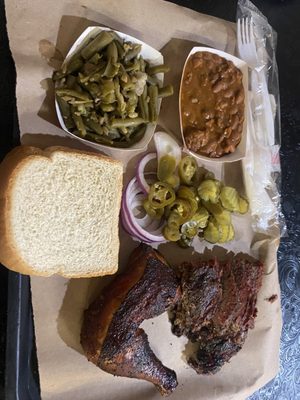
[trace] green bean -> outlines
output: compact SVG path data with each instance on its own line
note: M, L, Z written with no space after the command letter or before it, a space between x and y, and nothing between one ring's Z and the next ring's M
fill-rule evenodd
M108 136L109 132L109 130L108 126L104 125L103 127L103 131L105 136Z
M106 67L103 73L102 72L102 77L112 78L116 75L117 75L119 68L119 64L114 64L110 61L112 60L108 60Z
M72 118L70 106L65 100L58 96L56 96L57 101L66 127L69 130L75 127L74 122Z
M56 94L59 96L67 96L80 99L83 100L90 100L90 98L88 95L88 94L81 93L75 90L69 89L56 89Z
M133 91L129 92L128 93L128 99L127 103L126 108L127 113L130 118L136 118L138 115L135 111L136 108L138 103L138 98L137 94Z
M121 81L121 85L122 87L125 91L129 91L135 88L135 84L134 84L129 76L128 75L128 79L127 82Z
M77 114L76 108L72 106L71 108L71 112L73 120L79 132L82 137L85 137L87 133L86 128L83 121L81 116Z
M103 81L103 82L101 86L101 92L102 96L106 96L106 95L114 92L115 90L115 85L113 80L111 79Z
M109 130L108 137L113 140L119 139L121 136L121 135L118 129L116 128L110 128Z
M131 90L132 91L128 91L126 94L126 98L127 97L129 102L132 102L136 100L137 99L137 95L136 95L135 91Z
M127 63L129 64L125 65L125 69L127 72L134 71L139 71L140 69L140 64L137 58L135 58L133 63Z
M66 79L66 87L69 89L74 89L74 87L76 83L77 80L75 76L73 75L68 75Z
M83 91L83 88L82 87L78 82L78 78L77 77L76 83L74 85L73 89L80 93L84 92Z
M126 109L126 103L122 94L121 94L119 81L118 78L115 78L114 82L114 86L116 98L118 105L117 110L121 116L123 115Z
M168 85L164 87L158 89L158 97L161 98L167 97L173 95L174 91L173 87L172 85Z
M125 52L122 42L116 41L115 42L118 52L119 59L123 59L125 54Z
M76 115L83 116L87 117L89 113L89 112L86 107L85 104L76 104L77 109L76 111Z
M114 41L108 45L106 52L107 58L112 64L115 64L117 62L118 58L118 50L116 45Z
M111 127L116 128L126 127L133 126L137 126L146 122L145 121L143 118L137 117L139 118L123 118L125 119L119 118L113 118L111 121Z
M130 136L139 128L137 127L131 126L133 127L129 127L125 128L126 130L126 140L130 140Z
M73 98L70 101L69 99L69 104L76 105L80 105L82 104L86 106L84 107L92 107L93 105L93 100L77 100Z
M113 41L113 36L111 35L106 31L101 31L88 45L81 50L81 56L86 60L90 58L96 53L103 49Z
M169 72L170 68L164 64L160 64L162 65L158 65L152 66L147 68L146 72L150 75L154 75L160 73L164 73Z
M143 124L135 130L135 131L131 136L128 141L123 142L119 141L115 141L113 144L113 147L122 148L127 148L138 142L144 135L146 130L146 126L147 125Z
M101 103L100 105L100 109L101 108L103 112L111 112L115 110L115 106L113 104L109 104Z
M67 117L65 118L71 117L71 111L70 106L65 100L58 96L56 96L56 99L59 105L60 110L64 118Z
M116 96L114 92L112 92L105 95L106 96L101 95L101 100L103 103L110 104L114 103L116 100Z
M126 141L128 138L128 128L126 127L120 127L118 128L122 136L121 140L123 140L125 137Z
M94 63L87 62L86 61L81 69L81 71L84 75L89 76L96 72L99 68L98 65L92 64Z
M109 118L107 113L105 112L103 116L102 118L101 116L101 120L100 123L104 125L109 123Z
M109 31L109 33L113 38L116 42L116 44L118 43L122 45L123 47L123 39L114 31Z
M66 75L66 74L70 74L76 72L83 67L83 61L78 55L74 55L69 61L64 64L62 68L62 72Z
M134 58L140 53L141 49L141 44L137 44L133 45L132 49L128 51L125 55L124 59L125 63L126 63Z
M127 148L138 142L144 135L145 134L146 126L144 123L142 126L137 128L137 129L132 135L128 141L126 141L110 140L109 138L90 133L90 132L87 133L87 137L91 138L93 141L106 145L117 148Z
M149 98L149 121L153 123L157 121L157 108L158 94L158 90L157 86L149 86L148 90Z
M91 76L89 80L91 81L89 82L93 82L100 83L102 79L102 73L104 72L97 72Z
M146 67L146 63L144 59L142 58L144 57L139 57L140 69L141 72L145 72Z
M112 146L114 146L114 144L113 140L108 139L107 137L98 135L90 132L87 133L87 138L93 139L91 140L93 141L102 144Z
M98 84L94 83L85 83L84 87L91 95L94 99L97 99L100 93L100 88Z
M160 82L159 81L156 77L152 76L151 76L147 74L147 82L151 85L159 85Z
M99 135L103 135L103 130L102 126L98 123L89 118L85 118L84 121L85 125L91 129L91 130L95 132Z
M101 72L99 71L103 72L102 69L104 69L106 65L105 62L102 62L97 65L89 64L94 66L89 71L83 69L84 74L80 72L79 74L79 78L81 83L85 83L93 79L97 73ZM101 76L100 77L101 79Z
M97 65L102 57L103 56L99 53L95 53L88 61L90 63Z
M145 84L143 92L141 96L139 96L138 105L139 103L139 108L141 113L141 117L146 121L150 120L149 119L149 111L147 99L147 85Z

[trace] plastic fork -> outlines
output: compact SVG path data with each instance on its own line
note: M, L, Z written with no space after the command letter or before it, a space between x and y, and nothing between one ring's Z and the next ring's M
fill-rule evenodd
M257 125L256 132L256 138L258 142L267 145L274 145L275 141L274 134L274 123L272 110L265 73L259 62L255 41L252 18L238 18L237 25L237 45L240 58L242 59L247 63L251 70L251 80L252 90L255 100L255 111L256 111L254 119Z

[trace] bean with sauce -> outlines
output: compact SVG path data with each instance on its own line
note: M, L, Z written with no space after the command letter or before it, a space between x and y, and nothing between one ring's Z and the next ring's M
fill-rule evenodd
M196 153L214 158L223 156L223 155L234 152L241 140L244 117L244 90L242 82L242 73L233 63L218 55L208 52L197 52L190 57L187 62L182 82L181 95L181 109L183 133L187 147Z

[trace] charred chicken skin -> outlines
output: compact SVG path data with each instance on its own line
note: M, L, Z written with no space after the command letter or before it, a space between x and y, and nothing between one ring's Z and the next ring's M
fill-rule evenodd
M81 343L88 359L105 371L115 375L147 380L155 385L163 396L169 395L177 387L177 380L175 372L163 365L150 348L146 333L139 327L144 320L160 315L176 303L179 297L179 285L176 275L172 269L166 262L160 253L145 244L141 244L130 256L126 272L117 276L103 291L99 298L95 300L85 312L81 335Z

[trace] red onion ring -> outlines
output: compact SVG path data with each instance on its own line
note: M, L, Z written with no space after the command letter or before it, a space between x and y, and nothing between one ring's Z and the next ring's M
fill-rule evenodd
M145 173L144 171L147 164L149 162L152 160L157 158L157 154L155 153L149 153L147 154L141 158L137 166L136 175L137 181L139 186L142 190L144 194L148 194L150 189L150 187L145 178ZM155 172L154 175L156 176Z
M165 238L163 237L161 227L159 230L157 224L161 221L153 221L157 223L152 227L155 229L155 234L145 229L139 224L138 219L134 215L132 207L133 200L135 196L139 194L141 189L137 189L137 179L134 177L128 184L123 195L122 201L121 214L122 222L125 229L131 235L136 237L141 240L149 243L154 242L158 243L160 242L164 242Z

